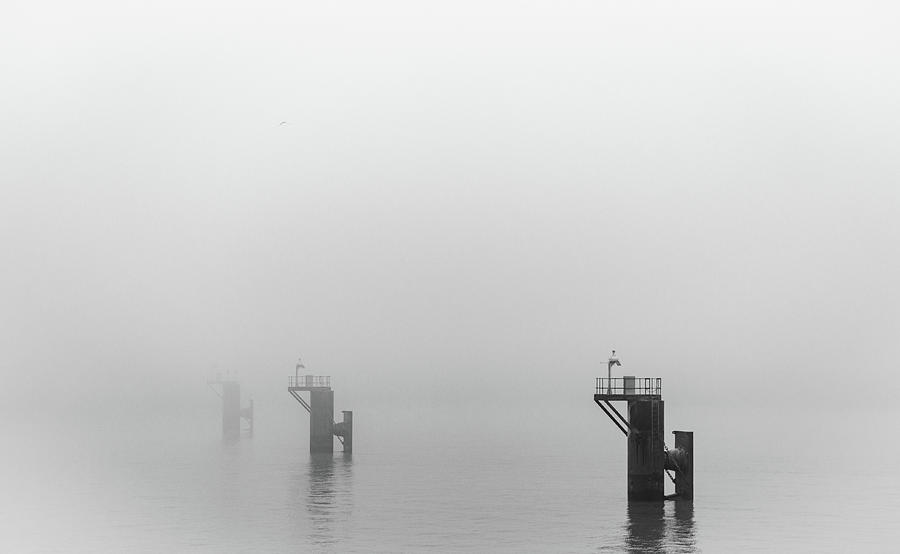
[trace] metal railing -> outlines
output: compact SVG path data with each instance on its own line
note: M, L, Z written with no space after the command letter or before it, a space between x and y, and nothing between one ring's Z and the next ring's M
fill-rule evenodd
M626 376L619 378L596 378L596 394L619 395L661 395L661 378L647 378Z
M331 388L330 376L300 375L302 376L289 376L289 387L308 388Z

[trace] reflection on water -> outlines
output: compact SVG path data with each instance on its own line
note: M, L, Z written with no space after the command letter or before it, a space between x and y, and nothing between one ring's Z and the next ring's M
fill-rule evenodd
M694 527L694 511L693 502L687 501L672 501L674 515L672 529L672 536L671 541L673 545L677 547L675 551L692 552L696 550L696 543Z
M625 543L628 552L695 552L694 522L693 517L693 503L684 501L663 502L632 502L628 504Z
M309 542L315 545L327 545L336 543L335 527L343 521L349 519L352 508L352 458L350 454L310 454L308 469L308 488L306 498L306 510L310 521Z
M627 508L627 521L626 546L630 552L664 552L665 523L664 504L660 502L630 502Z

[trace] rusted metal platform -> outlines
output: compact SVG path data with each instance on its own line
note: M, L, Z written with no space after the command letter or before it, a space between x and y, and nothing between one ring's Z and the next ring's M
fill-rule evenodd
M664 440L664 403L662 399L662 378L617 377L596 378L594 401L627 438L628 466L628 501L660 501L666 498L693 499L693 433L677 431L675 449L668 449ZM676 494L665 497L664 472L675 482ZM618 401L626 402L627 406L623 413L612 404ZM610 358L610 365L621 365L616 358Z
M310 415L310 452L316 453L321 452L333 452L333 436L337 438L344 448L344 453L350 453L352 449L352 411L344 411L344 422L335 423L333 417L334 392L331 388L331 376L301 375L289 376L288 390L295 400L303 406ZM309 392L309 402L302 396L300 392Z
M662 390L661 378L643 378L626 376L619 378L596 378L596 385L594 397L595 401L638 401L661 400Z
M331 376L301 375L299 376L289 376L289 380L288 391L294 391L331 390Z

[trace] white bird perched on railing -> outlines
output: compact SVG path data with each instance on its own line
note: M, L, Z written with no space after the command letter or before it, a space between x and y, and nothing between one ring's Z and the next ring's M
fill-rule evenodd
M608 383L607 381L608 387L607 394L611 394L611 369L614 365L621 366L621 364L618 358L615 353L613 349L611 355L608 361Z
M612 353L610 357L608 362L610 371L613 365L620 366L621 366L621 364L618 358L615 353L615 350L612 350Z
M302 362L302 358L298 358L298 359L295 370L295 378L299 379L299 370L301 369L305 369L305 365Z

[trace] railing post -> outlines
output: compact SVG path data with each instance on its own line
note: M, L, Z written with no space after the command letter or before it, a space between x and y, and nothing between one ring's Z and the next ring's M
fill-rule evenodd
M595 377L595 394L616 395L646 395L661 396L662 392L662 378L638 377L628 377L615 378L603 377Z

